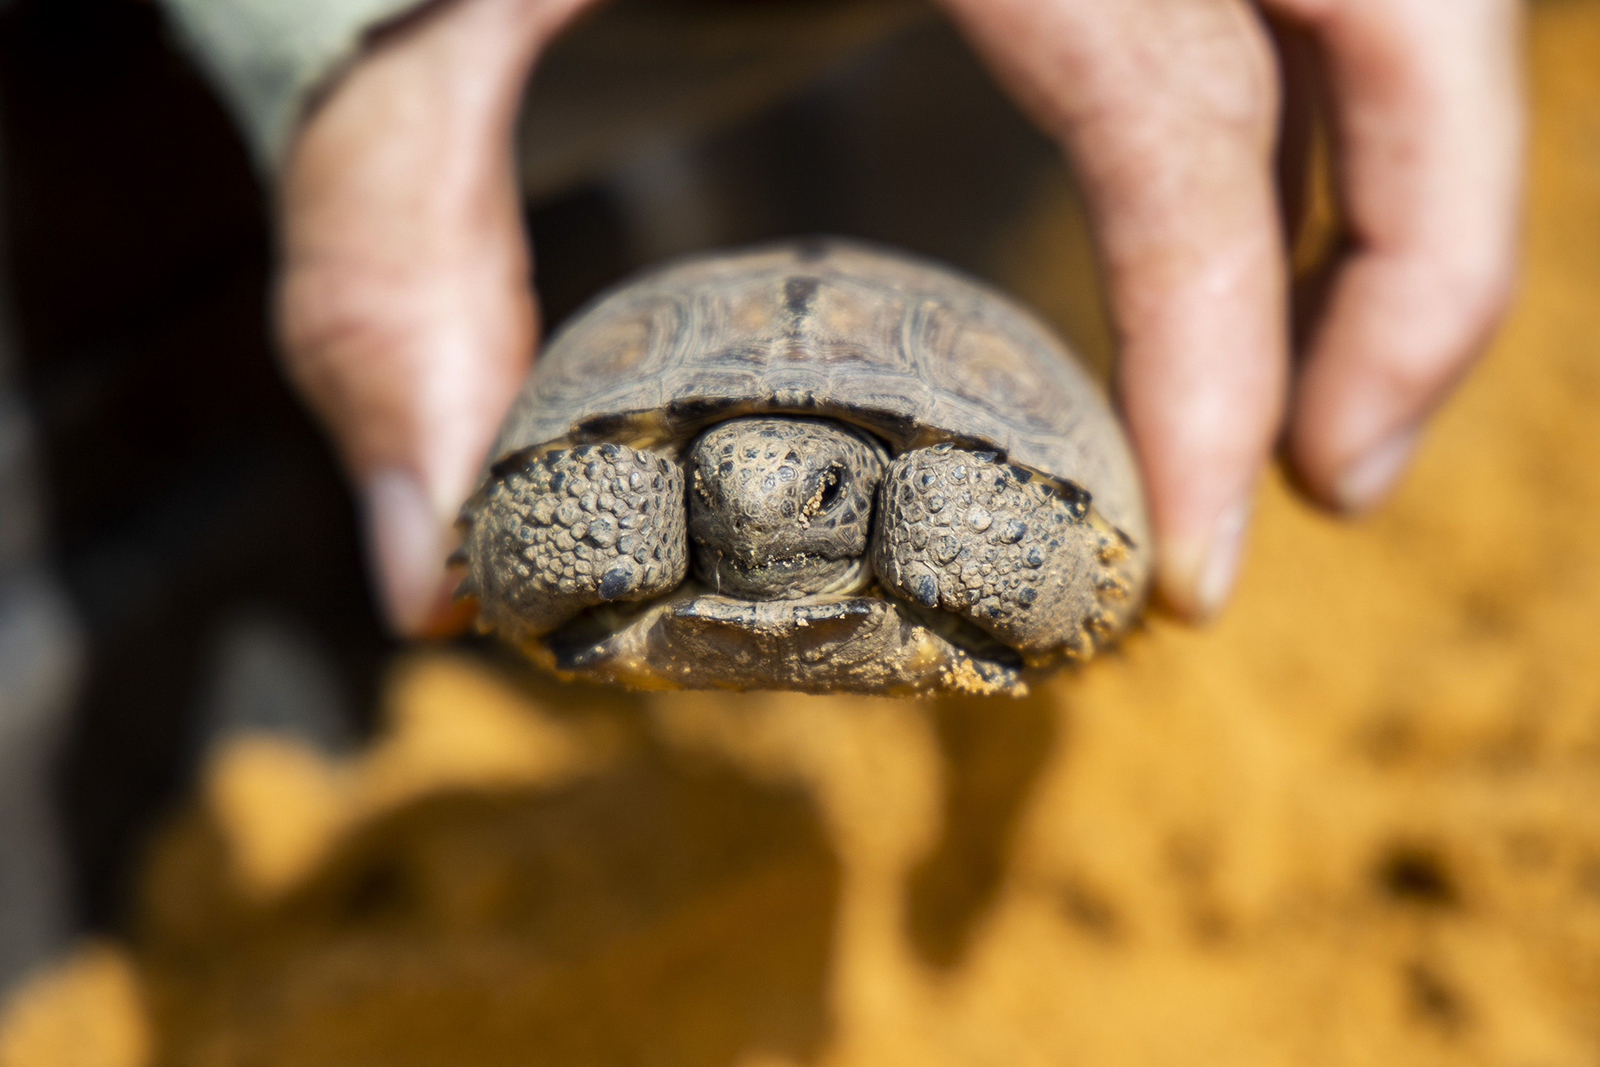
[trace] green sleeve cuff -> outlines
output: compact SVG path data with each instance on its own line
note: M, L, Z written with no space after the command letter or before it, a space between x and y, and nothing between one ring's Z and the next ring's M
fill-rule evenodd
M277 175L308 98L333 78L356 56L368 31L420 5L421 0L163 0L173 22L239 122L259 167L270 176Z

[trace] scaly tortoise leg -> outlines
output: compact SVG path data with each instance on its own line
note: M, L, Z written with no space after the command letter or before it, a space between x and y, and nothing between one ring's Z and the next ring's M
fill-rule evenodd
M1112 630L1130 591L1113 566L1124 555L1112 532L1092 520L1088 493L997 461L993 453L967 451L944 444L908 452L894 459L882 483L871 560L879 581L891 592L925 607L941 609L966 619L1027 654L1062 649L1079 654L1091 651L1097 636Z
M495 611L487 621L512 636L543 634L587 608L609 602L642 600L670 591L684 580L688 557L683 473L677 464L651 452L608 443L556 450L527 458L519 467L502 472L473 516L465 547L469 568L467 587Z

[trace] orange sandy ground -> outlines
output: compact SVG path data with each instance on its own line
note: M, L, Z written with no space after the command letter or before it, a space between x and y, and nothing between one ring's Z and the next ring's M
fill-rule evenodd
M1533 8L1529 67L1537 116L1526 280L1517 312L1488 360L1439 420L1399 498L1373 521L1354 528L1311 513L1274 477L1262 492L1254 544L1235 606L1215 628L1196 633L1158 618L1115 654L1020 701L903 701L677 694L638 698L517 681L478 661L420 652L396 667L386 736L364 754L337 764L270 738L241 741L211 762L200 800L156 849L130 941L87 946L19 992L0 1021L0 1065L473 1064L1421 1064L1592 1065L1600 1060L1600 227L1600 3L1550 0ZM1003 251L1018 264L1015 286L1061 322L1082 326L1083 296L1050 280L1082 265L1081 225L1058 190L1041 196L1042 225Z

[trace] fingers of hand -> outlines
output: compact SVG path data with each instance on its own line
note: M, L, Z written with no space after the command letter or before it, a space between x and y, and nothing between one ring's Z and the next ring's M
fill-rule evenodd
M371 265L343 264L337 269L289 263L282 285L281 314L289 373L329 428L362 495L379 590L391 622L405 634L424 629L446 599L442 564L450 551L452 522L534 349L534 313L525 273L508 267L501 278L483 278L482 265L509 252L484 241L481 269L439 267L437 277L429 273L384 276Z
M1324 501L1352 511L1374 505L1399 476L1424 421L1480 350L1507 303L1514 271L1521 160L1521 119L1517 45L1518 8L1512 0L1278 0L1272 5L1308 21L1324 47L1331 81L1341 194L1353 251L1338 268L1310 345L1294 404L1289 446L1304 483Z
M945 0L1022 104L1068 145L1091 203L1123 344L1122 398L1149 487L1166 597L1190 616L1213 611L1227 591L1247 517L1249 488L1279 425L1285 377L1284 267L1276 233L1278 210L1265 177L1277 103L1277 76L1252 8L1229 0L1139 0L1109 7L1082 0ZM1295 21L1317 39L1332 75L1341 187L1356 250L1334 279L1293 404L1289 449L1309 489L1326 501L1351 509L1373 504L1398 477L1424 420L1475 355L1506 304L1515 257L1521 126L1516 55L1518 10L1513 0L1264 0L1267 10Z
M1207 616L1219 607L1230 588L1246 524L1250 492L1279 428L1286 386L1285 268L1273 175L1278 80L1266 30L1251 5L1223 0L1141 0L1109 6L1084 0L949 0L953 11L1018 98L1062 139L1077 169L1091 209L1122 343L1118 388L1148 488L1158 542L1161 590L1170 604L1189 617Z
M392 623L406 634L425 630L446 602L445 564L453 520L533 351L536 321L512 155L511 127L522 83L539 41L527 13L541 5L503 0L458 0L386 35L313 112L294 144L281 188L283 266L277 311L289 374L328 428L362 494L381 598Z

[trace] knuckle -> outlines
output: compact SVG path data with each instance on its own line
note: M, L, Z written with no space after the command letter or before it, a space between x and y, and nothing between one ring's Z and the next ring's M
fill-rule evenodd
M1279 84L1271 47L1263 29L1247 11L1202 28L1187 44L1196 69L1172 95L1189 118L1215 130L1227 131L1252 140L1270 136L1275 129L1279 110Z
M1442 299L1431 316L1424 314L1417 323L1409 343L1401 343L1379 369L1392 394L1410 398L1432 397L1458 379L1483 349L1508 306L1511 288L1508 274L1456 274L1447 280L1442 289Z
M1113 33L1094 54L1084 54L1081 80L1075 82L1074 106L1068 109L1082 123L1102 130L1113 140L1174 149L1225 140L1269 150L1276 127L1280 98L1278 73L1270 40L1258 14L1246 4L1172 0L1131 5L1123 14L1121 32Z
M396 300L373 285L335 273L290 273L283 283L279 304L278 328L284 359L294 377L315 381L337 371L346 361L365 361L398 351L403 345L407 325L395 316Z
M1478 261L1466 263L1455 272L1452 283L1465 330L1476 337L1492 329L1505 315L1510 308L1514 294L1516 274L1513 257L1509 254L1484 256Z
M1515 257L1511 252L1485 248L1480 251L1461 251L1452 256L1413 260L1406 272L1413 280L1399 285L1408 295L1401 302L1410 309L1402 318L1406 325L1391 332L1389 353L1372 368L1393 395L1411 398L1432 397L1455 381L1483 349L1510 306L1515 288Z
M1375 368L1377 379L1385 384L1384 392L1409 406L1438 392L1444 383L1454 379L1458 368L1464 363L1464 354L1458 347L1441 345L1395 355Z

